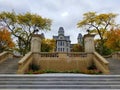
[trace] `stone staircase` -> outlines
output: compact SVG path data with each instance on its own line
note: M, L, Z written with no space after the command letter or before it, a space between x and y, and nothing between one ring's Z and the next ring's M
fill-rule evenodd
M110 74L113 75L120 75L120 60L115 60L111 58L108 58L107 60L109 63Z
M43 75L0 75L0 89L39 89L43 90L48 89L55 90L59 89L60 90L60 89L65 90L72 89L70 90L82 89L86 90L87 89L92 89L90 90L95 89L120 89L120 76L106 75L108 76L103 75L99 76L100 75L88 75L72 74L45 74L47 75L41 74Z
M5 61L1 63L0 64L0 74L15 74L18 68L18 63L19 59L17 58L11 58L13 59L8 59Z
M14 58L12 59L8 59L4 62L0 64L0 89L39 89L43 90L47 89L56 90L66 90L70 89L72 90L76 90L85 89L83 90L89 89L93 90L94 89L120 89L120 71L119 73L120 65L120 61L118 60L114 60L110 58L106 60L110 61L109 62L110 72L111 75L92 75L74 74L47 74L29 75L15 75L16 72L18 68L18 63L19 59L18 58Z

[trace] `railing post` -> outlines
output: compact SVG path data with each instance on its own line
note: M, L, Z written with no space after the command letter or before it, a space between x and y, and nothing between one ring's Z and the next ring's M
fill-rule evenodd
M85 51L86 52L90 53L95 51L94 40L95 35L87 34L85 36L84 34L84 39Z
M41 50L41 35L37 34L35 34L32 36L31 45L31 52L40 52Z

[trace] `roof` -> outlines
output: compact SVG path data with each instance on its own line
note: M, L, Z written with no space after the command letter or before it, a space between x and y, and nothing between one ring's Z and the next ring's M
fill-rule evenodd
M57 40L61 40L70 41L70 36L64 36L64 39L60 39L59 36L61 35L57 36L53 36L53 39Z
M80 32L78 35L78 38L82 38L82 34Z

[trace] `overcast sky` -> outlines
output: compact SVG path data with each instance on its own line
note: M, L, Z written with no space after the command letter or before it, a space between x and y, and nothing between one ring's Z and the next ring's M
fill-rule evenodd
M22 13L29 12L38 14L44 17L52 19L53 23L52 21L51 31L47 32L45 32L45 37L48 38L52 38L53 35L57 35L58 31L58 28L62 26L63 28L64 26L65 34L66 35L70 35L70 38L72 43L76 43L77 41L77 39L78 33L82 33L83 36L85 34L85 30L78 29L76 25L79 20L82 20L83 17L82 17L84 13L91 11L94 11L100 13L106 13L110 12L120 14L120 0L0 0L0 11L11 11L13 10L18 13ZM120 16L118 16L117 21L117 23L120 23Z

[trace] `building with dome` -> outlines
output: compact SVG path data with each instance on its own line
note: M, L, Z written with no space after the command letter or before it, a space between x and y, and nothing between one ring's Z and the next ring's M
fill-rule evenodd
M58 31L58 36L53 36L53 39L57 40L56 41L56 47L55 51L58 52L70 52L70 47L71 41L70 40L70 36L65 36L64 33L64 28L62 27L60 27Z
M71 52L73 47L75 46L73 45L80 44L78 45L83 45L83 38L81 33L79 33L77 38L78 42L74 44L71 44L70 37L71 36L65 36L64 33L64 28L62 27L60 27L58 31L58 36L53 36L53 38L56 42L56 46L55 51L58 52Z
M83 45L83 38L81 33L79 33L77 38L78 42L78 44Z

